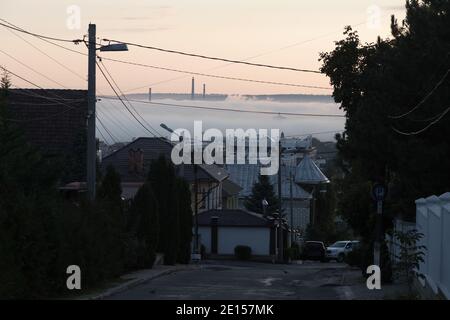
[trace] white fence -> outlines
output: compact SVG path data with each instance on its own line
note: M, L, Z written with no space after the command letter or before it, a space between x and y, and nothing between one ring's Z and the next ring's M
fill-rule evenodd
M420 272L425 275L425 280L421 281L423 285L428 284L436 294L440 291L445 295L447 299L450 299L450 192L437 197L433 196L416 200L416 229L425 236L421 239L421 245L426 246L424 261L420 266Z
M400 251L401 247L400 244L398 240L395 236L394 233L397 232L406 232L410 230L416 229L416 225L412 222L408 222L396 219L394 222L393 235L386 234L385 236L386 242L387 243L390 255L390 258L392 262L398 262L398 258L396 258L400 255Z

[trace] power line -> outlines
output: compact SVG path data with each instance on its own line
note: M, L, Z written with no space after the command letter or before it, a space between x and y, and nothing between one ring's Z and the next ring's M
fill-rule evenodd
M66 70L73 74L84 81L86 81L85 77L84 77L75 71L69 68L65 65L36 46L27 40L22 37L11 29L7 29L7 30L20 39L28 44L36 50L38 51ZM119 120L115 120L112 114L111 115L111 121L115 123L122 130L123 130L126 135L132 136L134 135L127 131L129 130L125 130ZM68 48L60 46L48 40L38 38L41 40L57 46L69 50L73 51ZM108 115L108 112L103 112L104 116ZM75 52L83 55L85 54L77 51L74 51ZM13 26L19 29L22 29L14 25ZM61 104L59 103L54 103L54 105ZM49 105L51 104L46 104Z
M103 39L103 41L121 43L131 46L147 49L159 51L169 53L182 55L199 58L213 60L222 61L235 64L241 64L259 67L271 68L273 69L286 70L290 71L311 73L322 74L321 72L316 70L302 69L290 67L270 65L266 64L254 63L249 62L240 60L236 60L217 57L208 56L199 54L189 53L181 51L165 49L157 47L144 45L130 42L127 42L110 39Z
M9 24L5 24L0 22L0 26L1 25L7 28L12 29L19 32L28 34L39 38L56 41L63 42L68 42L76 44L78 44L84 40L78 39L65 39L47 36L31 32L21 28L15 27L10 23L4 19L0 20L6 22Z
M273 53L279 51L294 47L300 45L317 40L323 38L327 37L334 34L334 32L329 32L329 33L318 36L317 37L305 40L289 45L276 49L259 54L248 57L241 60L242 61L246 61ZM151 86L154 86L160 84L170 82L172 81L186 78L188 76L180 76L182 77L177 77L159 81L150 84L145 87ZM234 64L232 63L226 63L228 64L223 64L212 68L206 69L209 70L213 70L222 68ZM365 22L362 22L352 25L353 28L361 25L367 23ZM135 88L127 90L124 92L128 92L143 88L144 87L138 87L140 88Z
M103 68L106 72L113 83L114 84L125 101L127 101L129 105L134 111L141 119L144 123L152 129L152 131L156 132L155 136L158 136L159 134L157 130L143 118L140 114L129 101L128 99L123 93L117 83L112 76L101 60L100 59L100 63L103 67Z
M20 36L10 29L13 29L17 31L29 34L26 30L14 25L11 23L5 20L0 18L0 20L12 25L13 28L8 28L9 27L2 24L2 25L6 27L8 31L9 31L21 39L40 52L45 55L53 61L70 72L74 74L80 78L84 80L87 80L82 76L78 74L78 73L67 67L51 56L38 48ZM87 56L87 54L65 47L53 42L48 40L48 38L46 38L38 37L38 39L63 49L85 56ZM30 121L33 120L42 120L45 118L39 118L35 119L29 119ZM52 116L56 116L59 114L64 113L62 112L60 113L55 114ZM42 89L44 88L42 88L32 83L30 83ZM119 119L117 122L120 123ZM35 36L37 35L31 34ZM40 96L44 98L46 97ZM111 117L113 117L112 114Z
M309 85L286 83L251 79L245 78L215 75L199 72L190 71L158 66L110 58L102 58L102 59L115 62L132 65L156 69L187 74L223 79L240 81L275 85L307 88L325 90L331 90L331 88L327 87ZM4 19L0 19L10 24L10 26L0 23L2 25L6 27L17 31L36 36L40 39L58 47L87 57L88 54L71 49L49 41L49 37L45 38L39 37L36 34L30 33L23 29L8 22ZM260 64L256 64L245 62L245 60L231 60L218 58L214 58L214 60L220 60L229 62L230 64L239 63L270 67L281 69L286 69L294 71L299 71L319 73L319 71L303 70L287 67L279 67ZM53 60L79 77L86 81L86 79L57 61L57 60L49 56ZM127 92L143 88L149 86L147 85L127 90ZM48 56L47 54L36 48L38 50L42 53ZM167 82L165 81L161 81L160 83ZM174 80L172 78L167 81ZM204 56L206 58L213 58ZM26 41L23 37L22 40ZM33 46L29 41L28 43Z
M71 106L54 98L50 96L50 97L41 96L41 98L47 99L47 100L55 102L56 101L63 105L68 107L68 109L43 117L34 118L30 119L15 119L7 118L6 120L13 122L22 122L39 121L48 119L78 108L73 106ZM45 91L46 92L47 90L38 85L11 71L3 66L0 65L0 69L2 69L8 73L13 75L26 82L31 84L36 87ZM54 95L55 96L61 99L61 97Z
M423 128L417 131L409 132L404 132L399 130L394 127L391 128L395 131L395 132L399 134L408 136L417 135L424 132L437 123L450 111L450 107L443 112L442 113L437 119L433 121L429 124Z
M8 31L38 51L42 54L46 56L60 66L76 76L84 81L87 81L86 77L83 76L76 72L48 54L44 51L40 49L32 43L25 39L21 36L12 30L11 29L7 29ZM39 37L39 39L55 45L55 44L45 39L40 39ZM73 50L76 52L81 54L83 53ZM62 47L69 50L71 50L68 48Z
M99 123L105 131L110 137L114 143L117 143L117 141L111 133L103 123L97 115L96 114L96 118L99 122Z
M346 130L343 129L341 130L327 131L317 132L301 134L291 135L285 135L285 138L300 137L302 137L312 135L318 135L327 134L336 133L340 133Z
M151 135L156 137L156 135L152 132L135 116L124 102L112 84L101 67L100 66L98 62L96 62L97 66L101 72L103 76L111 88L114 92L118 100L122 101L121 102L127 110L133 117L145 130L151 134Z
M402 114L394 116L388 116L389 118L394 119L399 119L404 117L410 114L416 110L427 101L430 96L440 87L450 72L450 69L448 69L444 75L438 82L430 92L415 106L408 111Z
M186 108L197 109L219 111L233 112L244 113L261 114L280 115L298 116L315 117L335 117L344 118L346 115L328 114L321 114L299 113L284 112L268 111L257 111L247 110L231 109L216 107L204 107L196 105L186 105L167 103L148 101L129 99L129 101L146 104L173 107ZM115 100L116 98L104 96L101 98L107 99L111 99Z
M125 64L162 70L187 74L194 75L223 79L229 80L233 80L249 82L267 84L275 85L296 87L307 88L319 89L324 90L332 90L331 88L327 87L316 86L299 84L286 83L269 81L249 79L247 78L232 77L216 75L198 72L176 69L151 65L140 63L131 62L117 59L98 57L101 59ZM148 87L150 85L145 85L147 86L142 86L133 88L126 91L132 91Z
M103 110L100 109L97 104L97 113L109 121L113 124L117 126L120 130L128 136L133 137L134 135L126 129L123 125L117 118L113 117L111 113L108 113Z
M104 142L107 143L107 139L105 137L98 127L97 128L96 127L97 131L103 139Z
M6 52L0 49L0 52L7 56L21 65L25 67L39 75L44 78L54 83L63 88L68 89L68 87L53 79L38 71L26 64L22 62L16 58L12 56Z

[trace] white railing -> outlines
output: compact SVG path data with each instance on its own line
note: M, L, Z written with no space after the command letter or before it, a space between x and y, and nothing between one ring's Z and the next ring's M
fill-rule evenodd
M450 191L440 196L433 196L416 200L416 229L424 235L420 244L426 247L424 261L420 266L420 272L425 275L425 280L421 280L423 285L428 284L436 294L440 291L445 295L447 299L450 299Z
M386 234L385 236L386 242L388 246L391 261L395 263L399 261L398 257L400 254L401 249L401 245L397 238L395 236L395 232L406 232L411 230L416 229L416 227L415 223L411 222L402 221L402 220L397 219L393 221L395 222L394 223L392 235Z

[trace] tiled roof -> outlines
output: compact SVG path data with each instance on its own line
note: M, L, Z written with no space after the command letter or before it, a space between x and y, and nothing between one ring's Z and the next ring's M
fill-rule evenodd
M140 182L146 180L149 169L152 161L156 160L162 155L169 159L170 159L173 146L169 141L162 138L150 137L142 137L136 139L130 143L103 158L101 166L103 170L110 164L114 166L116 170L120 175L123 182ZM221 181L228 176L224 170L215 165L199 165L198 168L197 176L200 181L207 180ZM128 164L129 158L129 149L139 150L138 149L142 150L144 159L144 166L142 172L139 173L129 172L129 168ZM191 182L194 181L194 165L185 165L183 166L178 166L177 170L186 180Z
M9 89L6 100L6 104L9 118L14 120L14 124L23 131L25 138L30 144L39 148L44 154L54 156L75 156L78 158L87 158L79 152L84 152L85 148L78 145L86 141L84 139L86 127L87 103L87 90L33 89ZM82 177L72 177L77 181L84 180L84 173Z
M306 155L296 168L295 181L302 184L315 184L328 183L329 181L328 179L317 166L314 162L310 157Z
M217 226L230 226L253 227L270 227L271 224L269 220L256 213L255 213L240 209L215 209L211 210L204 211L198 214L198 221L200 226L211 226L211 220L213 217L217 217Z
M238 194L242 197L250 196L254 184L258 181L260 173L260 166L256 164L234 164L232 165L226 165L225 168L230 174L230 179L239 185L244 189ZM290 191L289 170L293 170L296 169L282 166L282 181L281 188L283 198L290 198ZM310 199L311 195L297 184L293 183L293 199ZM269 177L276 193L278 189L278 175L273 175Z

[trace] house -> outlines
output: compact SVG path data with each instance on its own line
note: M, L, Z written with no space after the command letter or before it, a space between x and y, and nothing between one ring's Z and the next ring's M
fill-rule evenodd
M275 254L276 236L276 229L272 221L262 215L241 209L228 209L216 210L214 209L205 211L199 214L198 218L199 226L199 236L201 244L204 246L206 254L217 257L220 256L225 257L234 255L235 246L242 245L250 247L254 258L269 259Z
M101 165L101 169L104 170L111 164L121 177L123 194L123 198L128 199L133 198L137 191L147 179L148 172L152 161L156 160L162 155L170 159L173 146L171 142L163 138L155 137L141 137L122 147L102 159ZM228 173L221 168L215 165L193 165L188 164L175 166L178 175L185 178L190 185L193 206L195 194L194 190L195 180L195 168L197 168L198 195L197 199L199 212L210 209L220 209L223 205L223 183L228 177Z
M312 144L312 136L310 135L302 139L298 138L293 138L283 137L280 139L282 150L281 161L284 165L291 166L296 166L302 161L305 156L309 156L315 158L317 152L316 148Z
M37 147L45 157L58 159L63 169L62 185L67 183L85 181L86 165L86 127L87 105L87 90L35 89L8 89L6 100L6 106L8 117L23 133L26 141L31 145Z
M310 201L313 197L308 192L291 180L291 172L294 176L295 167L291 167L281 166L282 180L281 187L283 201L282 202L282 208L290 226L294 228L299 228L304 231L309 223L310 221ZM260 173L260 165L244 164L235 164L233 165L226 165L225 168L230 175L230 180L239 185L242 189L238 195L238 208L243 209L245 208L244 204L246 197L251 195L253 186L258 181ZM275 191L277 194L278 186L278 175L273 175L269 177ZM292 196L293 218L291 222L290 210L291 202L291 184L292 186Z

